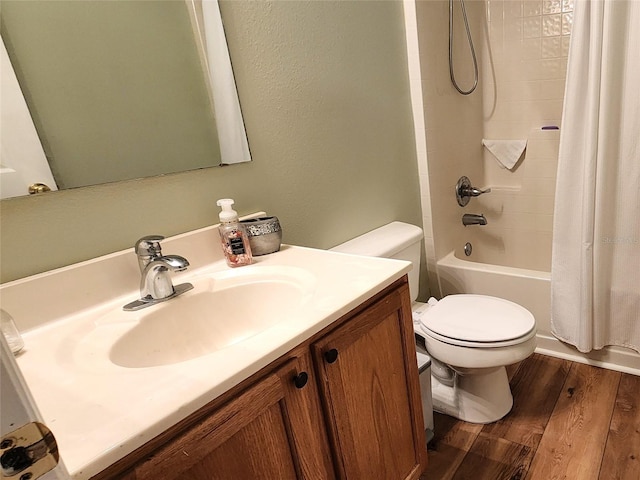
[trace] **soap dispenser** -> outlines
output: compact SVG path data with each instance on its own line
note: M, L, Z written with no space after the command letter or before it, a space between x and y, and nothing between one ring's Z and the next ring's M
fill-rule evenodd
M222 210L219 215L220 222L219 231L223 250L227 263L231 267L236 267L252 264L252 255L248 237L243 225L239 224L238 215L231 207L234 203L234 199L219 199L216 204L222 208Z

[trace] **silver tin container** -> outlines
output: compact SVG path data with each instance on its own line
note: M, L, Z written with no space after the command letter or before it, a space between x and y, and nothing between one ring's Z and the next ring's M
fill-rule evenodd
M253 219L242 220L240 223L245 227L249 240L253 256L260 256L276 252L280 249L282 237L282 230L278 218L274 216L269 217L261 217Z

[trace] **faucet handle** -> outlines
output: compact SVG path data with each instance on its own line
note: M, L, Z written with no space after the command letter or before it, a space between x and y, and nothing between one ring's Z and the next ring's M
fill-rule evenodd
M465 192L472 197L476 197L482 194L489 193L491 192L491 188L488 188L484 190L479 189L475 187L472 187Z
M161 235L151 235L140 238L136 243L135 246L135 253L139 256L148 256L152 257L161 256L161 247L160 243L165 237Z
M468 177L462 176L458 181L455 187L455 193L458 204L463 207L467 205L471 197L476 197L485 193L491 192L491 188L489 188L482 190L472 186L471 182Z
M135 252L138 258L139 267L141 272L143 272L146 266L154 259L162 256L160 241L164 239L165 237L161 235L151 235L140 238L135 245Z

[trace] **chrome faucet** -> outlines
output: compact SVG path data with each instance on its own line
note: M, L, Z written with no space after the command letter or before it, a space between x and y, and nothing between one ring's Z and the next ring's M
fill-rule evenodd
M177 255L162 255L160 242L165 237L158 235L151 235L139 239L135 245L135 252L138 258L138 262L141 272L140 299L123 306L124 311L138 310L175 297L193 288L193 284L187 283L181 284L174 287L169 272L179 272L187 269L189 263L184 257Z
M487 225L487 221L483 214L464 214L462 217L462 222L464 226L473 225Z

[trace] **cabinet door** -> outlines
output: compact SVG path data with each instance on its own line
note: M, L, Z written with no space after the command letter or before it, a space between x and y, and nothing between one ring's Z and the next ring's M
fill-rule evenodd
M297 479L296 467L285 414L285 390L279 375L271 375L265 379L213 413L213 414L158 449L153 456L139 463L126 478L138 480L147 479L231 480L248 479Z
M412 327L408 286L404 285L380 300L313 345L312 350L321 379L321 392L329 419L329 429L336 453L340 477L353 480L368 479L417 479L426 466L426 445L423 427L417 367Z
M285 394L286 419L289 425L295 457L297 462L299 478L306 480L331 480L335 479L334 467L327 435L327 428L324 421L317 383L312 360L308 347L299 350L297 357L289 362L276 373L281 380Z

